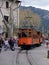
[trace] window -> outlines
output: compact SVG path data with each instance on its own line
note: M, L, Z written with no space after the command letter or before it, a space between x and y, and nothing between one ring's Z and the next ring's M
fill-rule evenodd
M27 37L27 34L24 32L22 32L22 37Z
M41 32L37 32L38 36L40 33Z
M6 1L6 8L9 8L9 3L10 2Z
M28 37L31 37L31 32L28 32Z
M4 18L8 23L8 16L4 16Z
M33 35L34 40L35 39L39 37L37 35Z
M18 33L18 37L20 38L21 37L21 33Z

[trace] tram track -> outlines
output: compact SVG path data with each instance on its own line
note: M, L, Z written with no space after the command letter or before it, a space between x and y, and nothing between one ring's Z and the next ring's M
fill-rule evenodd
M29 54L27 49L25 52L25 54L26 58L28 63L30 64L28 65L38 65L34 58L30 55ZM17 54L16 57L16 65L20 65L19 60L19 56L20 58L19 54L22 54L20 53L24 50L20 49ZM23 59L25 60L24 57ZM22 65L23 65L23 64L22 63Z
M19 54L21 53L22 49L20 49L17 54L16 57L16 64L19 65Z
M28 56L28 51L26 49L26 57L30 65L32 65L32 62L30 60Z
M30 65L39 65L37 63L31 55L30 56L27 50L26 52L26 57ZM31 57L31 58L30 59L30 57Z

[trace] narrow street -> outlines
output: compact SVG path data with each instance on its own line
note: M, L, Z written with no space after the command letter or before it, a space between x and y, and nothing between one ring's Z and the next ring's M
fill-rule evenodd
M49 49L49 48L46 48L45 45L43 45L41 46L28 51L28 53L30 60L32 63L32 65L34 64L35 65L49 65L49 59L47 57L47 52ZM0 54L0 65L18 65L16 62L16 57L19 50L19 48L16 48L15 51L12 51L8 49L8 51L4 51L4 49L2 49L2 52ZM19 60L19 65L30 65L28 62L27 58L26 57L26 53L25 55L26 50L25 50L21 51L21 53L19 55L18 62Z

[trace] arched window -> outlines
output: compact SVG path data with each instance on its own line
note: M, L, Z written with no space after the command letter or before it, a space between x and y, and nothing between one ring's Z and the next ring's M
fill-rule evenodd
M9 3L10 2L6 1L6 8L9 8Z

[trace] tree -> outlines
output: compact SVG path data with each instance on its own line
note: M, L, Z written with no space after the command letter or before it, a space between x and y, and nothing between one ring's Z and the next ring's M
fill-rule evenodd
M4 23L9 33L9 35L7 36L12 37L13 35L13 27L14 25L16 29L16 25L14 23L14 19L13 12L14 10L19 8L19 6L18 6L14 8L12 7L13 3L17 2L17 5L21 2L17 0L11 0L13 1L10 6L10 16L9 14L10 19L8 20L11 22L7 22L4 17L3 13L1 9L3 5L4 1L3 3L4 0L2 0L1 3L0 8L0 12L2 16L3 20L2 22ZM7 0L8 2L10 1L8 0Z
M26 9L21 10L20 8L20 18L19 16L20 20L20 27L23 26L24 22L23 24L24 21L26 25L27 24L26 20L29 22L28 25L36 26L38 29L41 23L41 18L38 14L34 13L29 9L27 8L28 9Z

